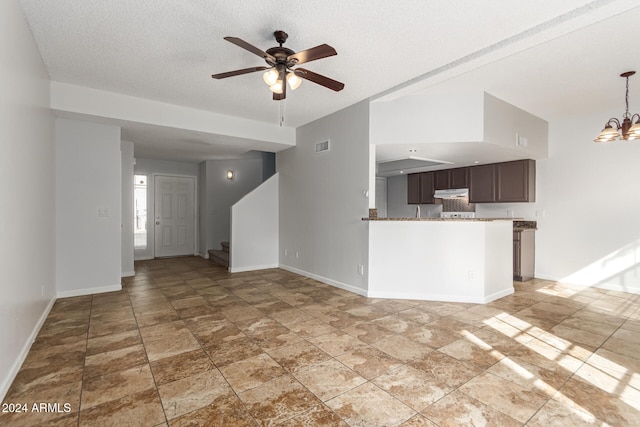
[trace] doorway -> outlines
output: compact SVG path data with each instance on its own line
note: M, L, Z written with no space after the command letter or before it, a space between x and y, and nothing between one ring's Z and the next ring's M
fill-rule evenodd
M187 177L163 175L155 175L154 180L154 212L155 258L166 257L192 255L196 254L195 241L195 214L196 210L195 203L195 177Z

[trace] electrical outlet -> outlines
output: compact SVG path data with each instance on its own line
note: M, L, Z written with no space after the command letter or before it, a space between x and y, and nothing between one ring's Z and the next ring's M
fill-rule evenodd
M476 272L474 271L469 271L468 273L468 277L470 281L472 281L476 280Z
M506 210L507 216L507 217L512 218L514 217L514 211L512 209L508 209Z

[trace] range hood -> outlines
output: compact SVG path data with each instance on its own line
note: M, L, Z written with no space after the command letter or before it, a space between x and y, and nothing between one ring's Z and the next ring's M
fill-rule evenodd
M453 189L439 190L435 190L434 194L434 198L440 198L445 199L463 197L468 197L469 193L468 188L464 188L460 189Z

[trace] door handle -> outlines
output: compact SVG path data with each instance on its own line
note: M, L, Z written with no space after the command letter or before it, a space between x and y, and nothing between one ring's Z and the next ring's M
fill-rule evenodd
M160 221L156 221L155 224L158 225L160 224Z

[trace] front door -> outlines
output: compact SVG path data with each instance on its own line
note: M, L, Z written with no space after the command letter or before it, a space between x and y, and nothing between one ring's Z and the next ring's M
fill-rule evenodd
M195 177L185 177L157 175L154 182L155 186L154 220L155 226L155 257L165 257L191 255L195 254Z

